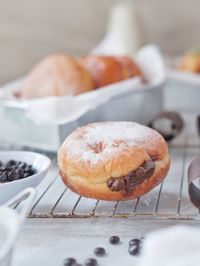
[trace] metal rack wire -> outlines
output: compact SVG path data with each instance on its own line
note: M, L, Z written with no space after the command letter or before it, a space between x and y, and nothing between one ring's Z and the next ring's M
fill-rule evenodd
M52 165L48 175L43 183L38 187L38 196L31 209L28 218L80 218L103 217L126 218L162 219L167 220L171 219L178 220L200 220L199 211L195 208L194 208L189 199L187 189L187 168L192 159L198 155L200 150L200 140L193 122L187 126L180 136L170 144L171 166L168 176L162 183L147 194L140 198L124 202L109 202L85 198L75 194L65 187L58 174L56 160L56 156L53 154L48 154L52 161Z

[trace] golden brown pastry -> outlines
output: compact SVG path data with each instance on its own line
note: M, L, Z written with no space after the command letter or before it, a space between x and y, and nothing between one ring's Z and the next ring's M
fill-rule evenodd
M114 83L120 81L130 78L134 76L142 76L141 70L139 68L133 61L132 59L126 56L113 56L93 55L89 55L80 59L81 64L90 72L93 78L95 83L95 87L98 88Z
M104 200L126 200L136 198L148 192L162 181L166 175L168 171L170 163L167 144L161 135L152 129L133 122L103 122L101 123L93 123L77 129L67 138L61 147L58 152L58 163L60 173L65 184L73 191L83 196Z
M196 49L198 50L192 50L187 53L182 57L179 67L180 70L185 71L196 73L200 73L200 49Z
M93 80L90 74L76 59L71 56L62 54L58 54L49 56L37 64L32 70L25 80L21 89L17 92L16 96L23 98L29 99L43 97L52 96L75 95L89 91L91 91L94 87Z
M123 80L123 68L121 64L113 57L111 56L93 55L89 55L83 58L80 58L80 62L91 74L95 83L95 87L98 88Z
M126 79L137 76L143 77L143 75L141 69L139 67L130 57L126 56L116 56L115 59L122 64L124 76L123 79Z

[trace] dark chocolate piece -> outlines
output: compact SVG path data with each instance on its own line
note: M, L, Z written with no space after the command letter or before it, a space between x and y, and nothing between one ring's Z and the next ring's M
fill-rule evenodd
M150 157L152 158L151 159L154 161L158 160L159 156L158 155L154 155Z
M135 170L130 172L127 176L123 176L119 178L116 178L112 177L107 181L107 185L110 190L113 191L120 191L125 195L131 195L134 188L136 186L144 182L145 179L149 178L153 175L155 168L155 164L153 160L147 160L149 161L145 161L139 168Z
M145 174L145 170L143 166L143 165L140 167L136 170L135 169L136 178L138 179L142 178Z
M113 191L119 191L123 189L124 189L124 185L122 180L121 179L111 178L107 181L109 182L107 183L109 188Z

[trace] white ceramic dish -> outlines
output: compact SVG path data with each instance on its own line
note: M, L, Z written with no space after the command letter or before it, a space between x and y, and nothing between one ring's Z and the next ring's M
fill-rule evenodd
M19 81L8 84L1 88L0 99L0 118L3 126L0 126L0 137L5 139L7 142L55 152L69 134L78 127L90 123L100 121L117 121L121 120L130 121L135 121L144 124L148 124L154 116L162 110L162 89L165 83L166 77L165 69L163 59L158 48L151 45L147 45L138 52L135 58L140 66L148 82L144 83L139 79L135 78L109 85L103 88L87 93L72 97L52 97L23 102L12 98L10 93L21 85Z
M171 58L172 57L167 57L166 56L165 61L167 68L167 78L171 81L184 85L195 87L199 87L200 85L200 74L193 73L185 71L182 71L178 69L179 62L181 61L181 57L177 57Z
M5 207L1 207L0 210L0 258L0 266L10 265L12 252L12 247L14 242L15 242L19 228L19 221L17 217L17 214L12 210Z
M167 72L168 78L176 82L178 82L187 85L191 86L198 87L200 86L200 75L198 74L187 72L182 71L171 68L169 68Z
M31 165L36 169L37 173L29 177L7 183L0 183L0 204L3 204L12 197L24 189L28 187L37 187L44 178L47 173L48 170L50 165L50 159L47 157L38 153L22 151L7 151L3 152L0 152L0 160L4 163L12 159L14 160L21 161L25 162Z
M11 264L13 249L15 242L17 238L20 226L20 225L23 221L33 200L35 194L35 190L32 188L27 188L4 205L4 206L0 207L0 266L10 266ZM22 201L23 200L25 200L19 213L16 211L10 208L9 207Z
M164 92L165 104L165 108L169 110L173 110L183 112L193 111L191 112L197 111L199 112L200 85L200 75L192 73L181 71L177 68L180 61L180 57L168 58L166 56L165 61L167 68L166 72L167 76L167 85ZM181 100L179 100L180 98L181 96Z

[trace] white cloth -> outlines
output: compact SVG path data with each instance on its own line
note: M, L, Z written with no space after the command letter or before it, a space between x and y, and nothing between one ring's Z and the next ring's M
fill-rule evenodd
M198 228L180 225L178 226L174 226L169 228L156 231L149 234L145 239L142 248L141 256L139 262L138 266L200 266L200 229Z
M94 109L116 97L132 92L140 91L143 89L148 89L161 84L165 80L166 76L165 68L162 56L158 48L153 45L148 45L137 51L139 52L135 55L135 59L140 66L148 82L144 84L138 76L130 79L121 81L117 83L111 84L96 90L76 96L49 97L30 100L25 100L21 101L17 100L13 97L13 91L20 88L20 80L4 86L0 92L0 102L3 101L2 104L24 109L27 117L37 123L47 123L60 124L74 121L89 111Z

